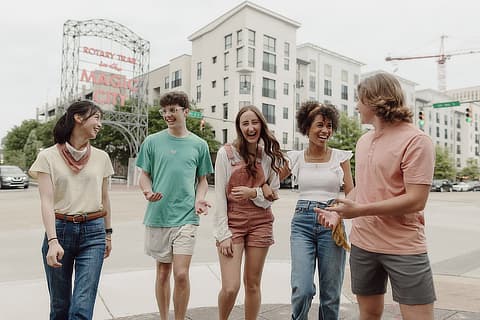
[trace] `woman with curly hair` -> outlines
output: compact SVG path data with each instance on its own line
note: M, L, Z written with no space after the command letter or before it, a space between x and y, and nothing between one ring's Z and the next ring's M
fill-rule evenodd
M325 210L318 210L320 222L330 227L336 224L339 218L352 219L350 264L352 292L357 296L360 312L360 319L380 319L383 312L387 280L392 284L393 300L399 303L403 319L433 319L433 304L436 298L425 238L423 211L428 197L433 177L435 157L434 147L431 138L412 124L412 113L406 105L403 92L397 79L390 74L380 73L365 79L358 86L359 100L357 108L361 116L362 123L373 125L374 129L363 135L356 144L356 186L346 199L338 199L339 205Z
M237 137L233 144L227 144L218 150L215 166L215 177L216 211L214 219L214 234L217 241L217 247L221 270L222 287L218 297L219 319L228 319L233 307L240 287L242 257L245 256L244 270L245 304L245 319L250 320L257 319L261 301L260 283L264 264L269 247L274 243L272 229L274 217L270 208L273 200L277 198L276 193L280 187L279 174L285 159L280 149L280 145L268 127L265 119L259 109L253 106L247 106L240 109L236 117L235 122Z
M294 181L299 187L299 197L291 224L291 234L290 238L292 266L291 270L292 304L292 319L307 320L311 304L316 291L314 280L315 269L318 263L320 305L319 306L319 319L338 319L339 308L341 291L343 280L347 244L345 238L343 223L338 223L334 231L319 224L314 208L319 207L323 208L332 204L335 198L339 198L340 188L343 183L346 195L353 189L353 183L349 161L353 153L329 147L328 142L338 127L339 115L334 105L325 105L312 100L303 104L297 114L297 126L300 132L308 138L308 147L304 150L287 152Z

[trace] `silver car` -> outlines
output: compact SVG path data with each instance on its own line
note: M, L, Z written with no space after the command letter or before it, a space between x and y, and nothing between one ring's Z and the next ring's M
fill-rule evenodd
M29 176L22 171L19 167L15 166L5 165L0 165L0 187L3 188L14 188L12 187L29 188Z

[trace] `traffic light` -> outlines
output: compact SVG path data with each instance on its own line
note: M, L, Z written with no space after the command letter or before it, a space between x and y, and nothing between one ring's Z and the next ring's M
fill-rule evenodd
M200 129L202 132L205 128L205 121L206 120L202 119L200 121Z
M419 120L418 121L419 126L422 130L423 128L425 123L424 119L424 115L422 111L420 111L418 115Z
M472 120L470 109L471 108L466 108L466 122L470 123Z

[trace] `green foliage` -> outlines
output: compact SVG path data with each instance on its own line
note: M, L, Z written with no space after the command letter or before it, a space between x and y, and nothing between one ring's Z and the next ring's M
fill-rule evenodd
M11 130L7 134L3 141L5 150L23 150L23 148L31 131L36 128L41 124L35 120L24 120L20 126L16 126Z
M447 149L446 149L437 145L435 149L436 155L435 165L434 178L437 179L446 179L453 180L455 177L455 173L456 173L453 161Z
M480 175L480 171L479 166L477 160L473 158L469 158L468 160L467 158L467 164L459 173L459 174L462 178L466 178L469 180L479 180Z
M23 150L15 150L5 149L4 152L4 163L2 164L9 165L15 165L23 169L23 170L27 170L28 169L26 165L25 156Z
M103 125L102 129L97 135L96 139L91 141L92 145L107 152L112 160L115 159L119 161L124 166L128 165L128 160L130 156L128 144L123 135L115 126L107 125Z
M26 168L30 168L31 164L32 165L36 158L38 153L42 147L42 142L37 138L36 129L31 130L31 131L23 148L23 150L25 157L25 164Z
M355 178L355 152L356 144L358 140L364 132L361 127L357 119L353 117L349 117L345 112L340 113L339 126L337 130L334 134L329 143L331 147L343 150L351 150L354 154L350 161L353 175Z

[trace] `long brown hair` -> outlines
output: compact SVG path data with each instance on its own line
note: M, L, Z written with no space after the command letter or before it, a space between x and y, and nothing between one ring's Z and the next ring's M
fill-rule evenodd
M252 105L242 107L237 114L235 121L235 126L237 134L237 138L234 142L234 145L245 162L247 167L247 170L251 176L256 177L255 159L253 161L249 155L247 146L248 144L242 133L240 126L240 118L246 111L252 111L258 118L261 124L260 140L261 138L263 140L265 153L271 158L271 168L278 174L280 167L287 161L280 149L280 145L273 134L269 129L265 118L258 108Z

